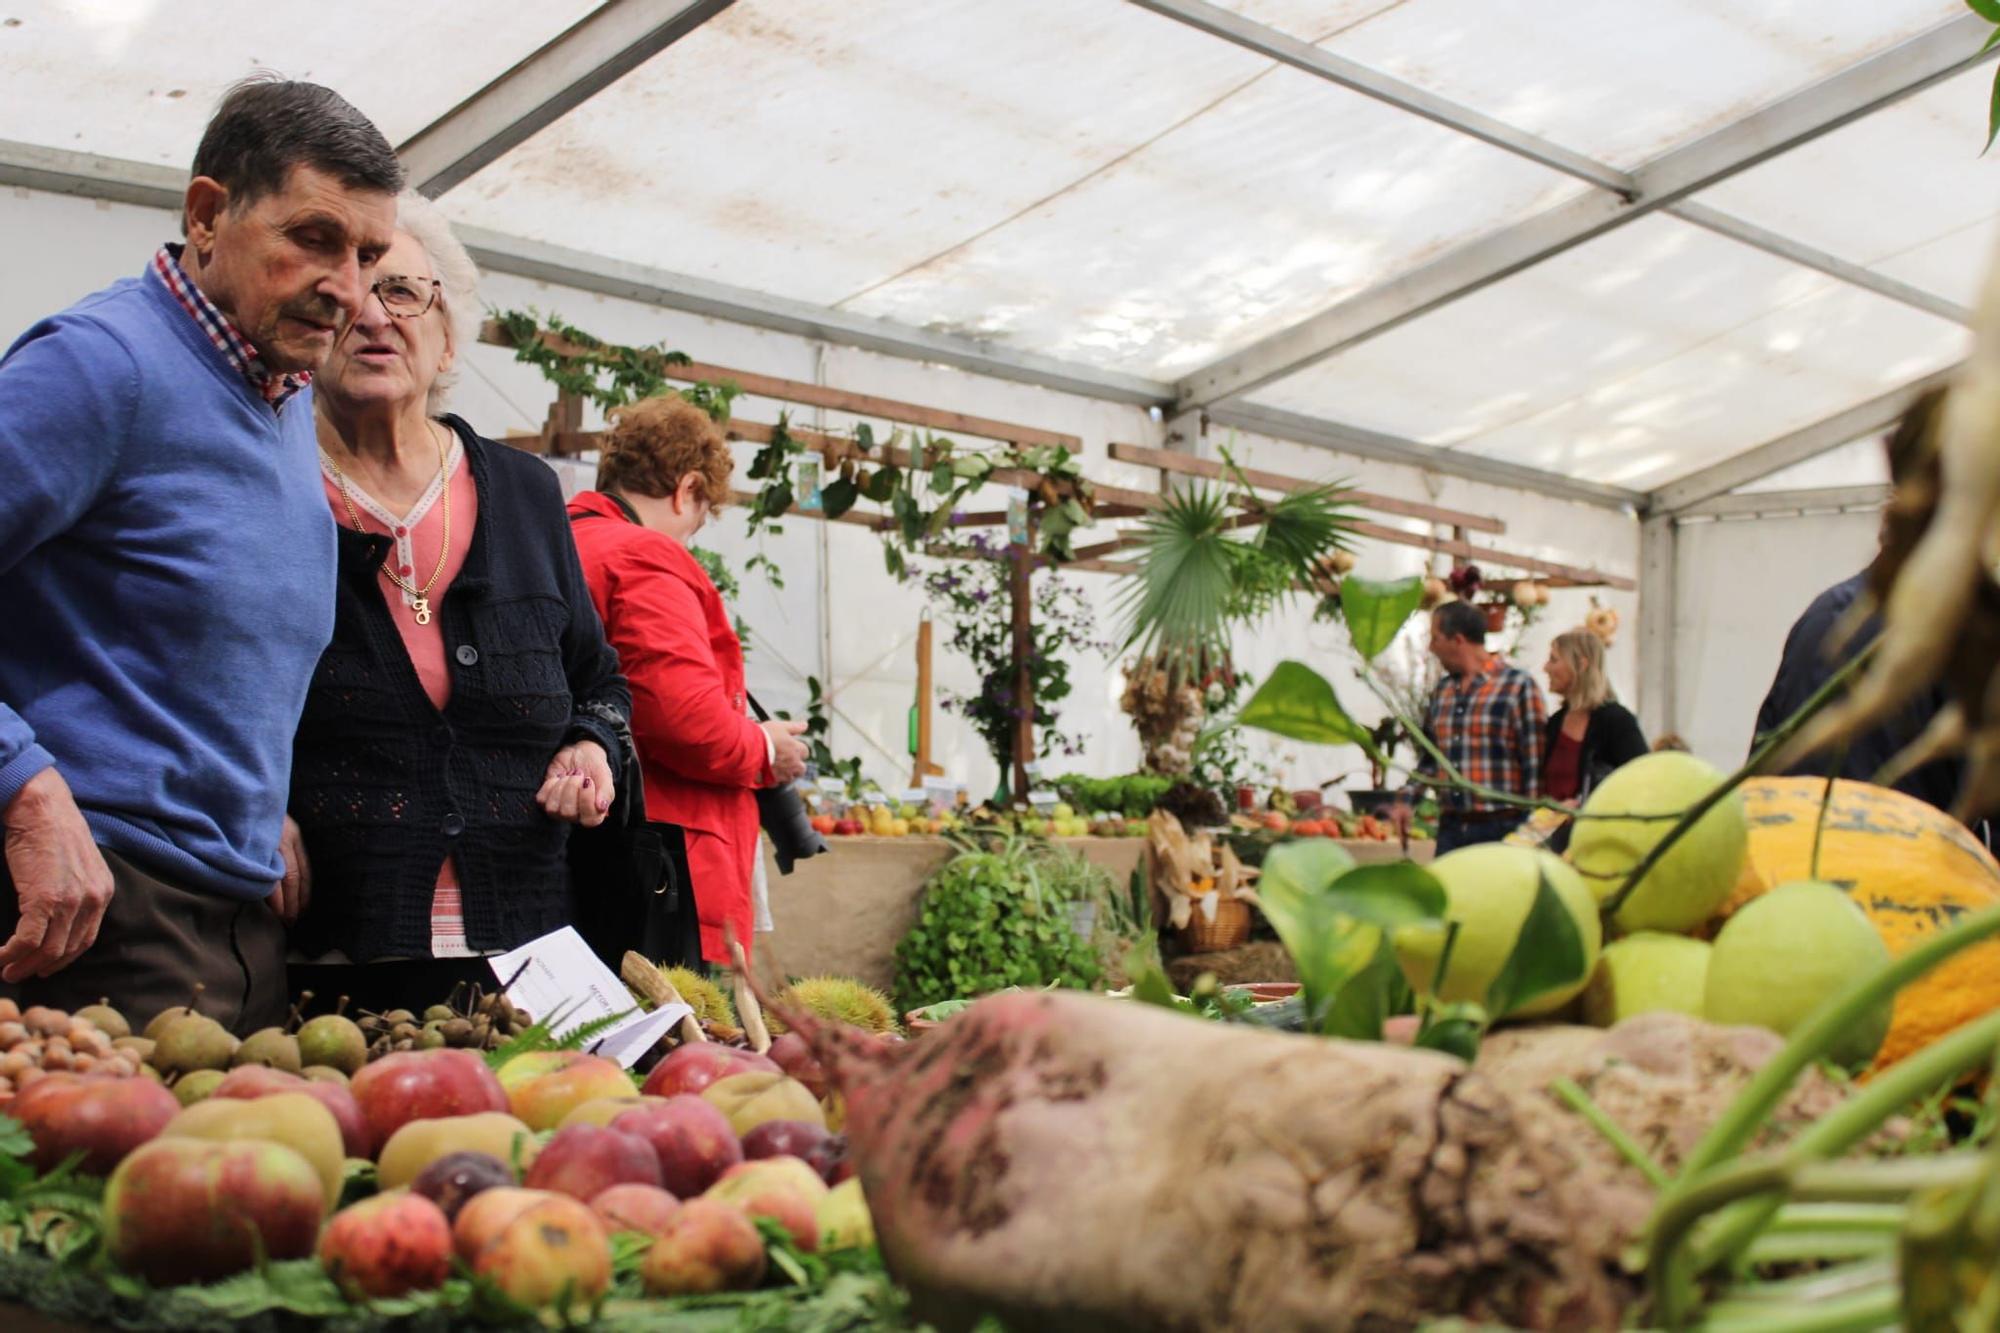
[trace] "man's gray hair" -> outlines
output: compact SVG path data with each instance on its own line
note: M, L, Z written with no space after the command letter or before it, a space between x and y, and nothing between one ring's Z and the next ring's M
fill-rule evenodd
M430 388L427 409L432 416L444 411L461 370L476 344L484 315L479 294L479 271L463 245L459 242L443 212L433 201L414 190L405 190L398 198L398 229L409 234L425 249L441 286L439 295L451 340L455 364L437 377Z

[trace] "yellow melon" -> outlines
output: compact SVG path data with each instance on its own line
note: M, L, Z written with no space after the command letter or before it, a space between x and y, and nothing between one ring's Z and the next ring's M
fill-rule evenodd
M1889 789L1841 779L1828 812L1817 878L1842 886L1875 924L1892 956L1898 956L1963 915L2000 902L2000 865L1962 825L1924 802ZM1753 778L1742 787L1749 824L1748 857L1735 891L1710 925L1714 927L1749 900L1782 883L1812 878L1813 844L1825 782L1817 778ZM1957 1027L2000 1006L2000 940L1990 940L1961 953L1902 991L1896 1002L1891 1027L1871 1069L1883 1069Z

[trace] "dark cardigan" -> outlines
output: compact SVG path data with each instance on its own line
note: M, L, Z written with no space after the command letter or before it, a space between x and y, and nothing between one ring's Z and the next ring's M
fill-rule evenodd
M1592 710L1581 744L1578 769L1582 784L1581 793L1586 796L1613 770L1650 751L1635 715L1615 701L1607 701ZM1547 719L1543 754L1545 778L1548 757L1553 754L1569 709L1566 704Z
M568 825L545 814L534 801L552 754L574 739L597 740L619 772L618 726L630 715L629 693L585 587L557 478L542 460L477 437L457 416L443 419L462 439L478 497L477 520L464 563L439 605L453 692L441 714L425 693L383 597L378 569L390 539L340 528L335 632L316 669L297 734L289 807L302 832L314 882L310 905L294 931L295 944L313 957L338 948L353 962L431 956L430 909L439 867L449 852L461 883L467 943L477 950L508 949L563 926L571 917L565 854Z

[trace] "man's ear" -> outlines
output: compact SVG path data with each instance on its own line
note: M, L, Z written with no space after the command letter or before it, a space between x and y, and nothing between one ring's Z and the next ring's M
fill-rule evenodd
M185 193L183 227L189 245L199 257L205 259L214 247L218 220L228 207L229 195L227 187L210 177L198 176L191 180Z

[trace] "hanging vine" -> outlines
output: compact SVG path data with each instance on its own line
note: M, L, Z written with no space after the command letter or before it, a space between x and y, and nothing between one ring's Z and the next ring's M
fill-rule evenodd
M862 422L824 449L817 486L801 465L823 452L791 434L789 413L781 412L769 438L754 455L747 474L760 488L745 507L750 534L781 533L780 520L797 505L814 503L829 521L844 516L864 499L880 507L886 522L879 526L887 569L899 579L909 578L908 558L942 540L962 518L962 503L1000 473L1028 473L1030 500L1037 505L1038 553L1057 564L1073 559L1072 535L1092 522L1092 491L1076 457L1058 446L967 448L944 436L898 430L879 440L872 426ZM500 312L496 317L512 342L517 359L535 366L551 384L608 410L644 398L675 391L724 424L741 389L732 384L706 382L675 389L666 370L692 364L690 357L659 344L634 348L608 343L580 329L532 310ZM782 586L775 564L757 555L745 567L760 567L775 586Z

